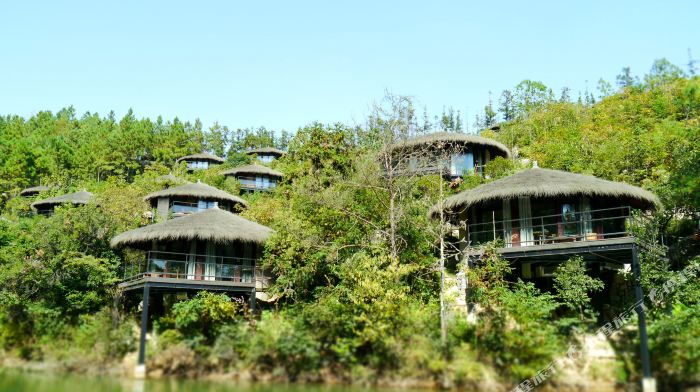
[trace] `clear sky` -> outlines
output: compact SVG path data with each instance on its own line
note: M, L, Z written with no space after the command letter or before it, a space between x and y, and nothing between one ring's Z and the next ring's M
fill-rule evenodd
M72 104L79 114L88 111L104 114L113 109L119 118L131 107L138 117L201 119L206 127L217 121L232 128L263 125L274 130L294 130L312 121L362 123L371 103L381 98L386 90L413 97L433 115L449 105L467 115L470 125L476 112L482 110L491 90L495 96L524 79L541 80L556 92L569 85L573 99L587 84L592 90L601 76L612 82L623 66L630 66L637 76L648 71L654 59L664 57L686 69L689 47L700 58L700 1L582 1L578 6L566 1L357 1L186 1L44 1L7 1L0 8L0 113L28 116L42 110L56 110Z

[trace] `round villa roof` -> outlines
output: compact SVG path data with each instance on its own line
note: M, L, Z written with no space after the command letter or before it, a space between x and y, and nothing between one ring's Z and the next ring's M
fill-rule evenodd
M641 208L652 208L660 204L659 199L652 193L641 188L624 183L605 180L592 176L556 170L537 168L531 168L457 194L445 199L443 206L446 210L452 210L465 209L477 204L494 200L510 199L523 196L538 197L551 197L580 195L594 197L607 197L626 200L633 206ZM439 213L439 205L434 205L430 211L430 215L434 216Z
M197 182L168 188L163 190L151 193L144 197L144 201L149 201L156 198L178 196L208 199L219 201L226 201L240 204L246 207L248 206L246 201L239 197L230 194L224 191L201 182Z
M77 192L63 195L47 199L36 201L31 204L31 207L37 209L40 207L45 207L53 205L66 204L72 204L76 205L83 204L88 204L93 198L93 194L85 190Z
M412 149L421 146L436 144L440 142L459 144L473 144L490 147L498 150L503 153L506 157L510 157L510 150L503 144L492 139L487 138L475 135L451 132L438 132L430 134L414 137L395 144L390 147L391 150L395 150L405 148Z
M40 185L38 186L31 187L21 190L19 194L20 196L24 196L38 193L43 192L50 190L50 188L46 186Z
M240 174L267 175L273 177L283 178L283 173L258 164L251 164L224 171L221 173L225 176L236 175Z
M219 163L223 163L226 161L222 158L205 152L202 153L194 154L181 157L176 160L176 164L184 160L204 160Z
M109 244L114 248L118 248L127 246L136 247L149 244L153 241L189 241L193 240L210 241L218 243L229 243L238 241L248 243L263 244L274 231L270 228L248 220L232 213L216 208L212 208L200 212L131 230L115 236Z
M249 155L254 154L271 154L279 156L285 155L287 153L279 149L272 147L263 147L261 148L255 148L244 152Z

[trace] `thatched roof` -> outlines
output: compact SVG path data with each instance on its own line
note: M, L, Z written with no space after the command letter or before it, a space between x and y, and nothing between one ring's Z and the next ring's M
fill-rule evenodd
M219 201L225 201L240 204L247 207L247 202L241 198L230 194L224 191L201 182L197 182L168 188L163 190L151 193L144 197L144 201L149 201L156 198L177 196L197 198Z
M263 244L274 231L270 228L256 223L234 214L217 208L212 208L200 212L135 229L119 234L112 239L110 244L114 248L129 246L136 247L147 245L154 241L186 241L197 240L221 243L241 242Z
M75 204L73 205L88 204L93 198L93 194L85 190L77 192L63 195L47 199L36 201L31 204L32 208L38 209L55 205L64 204Z
M272 147L263 147L261 148L256 148L249 150L248 150L244 153L251 155L251 154L266 155L274 155L281 156L286 154L287 153L279 149Z
M180 158L175 161L178 163L184 160L204 160L217 163L224 163L225 161L223 158L204 152L203 153L188 155Z
M49 191L50 189L49 187L41 185L37 186L31 187L21 190L19 194L20 196L24 196L36 194L42 192Z
M227 176L234 175L232 176L239 175L249 174L256 175L264 175L281 178L283 177L283 173L258 164L251 164L224 171L220 174Z
M541 197L576 196L603 197L621 199L638 208L652 208L661 203L654 194L641 188L624 183L605 180L592 176L556 170L537 168L532 168L517 173L457 194L446 199L443 205L446 210L456 211L465 209L477 204L494 200L510 199L522 196ZM435 216L439 211L439 205L434 205L430 211L430 215Z
M434 145L440 142L455 144L474 144L493 148L500 151L508 157L510 156L510 151L506 146L492 139L487 138L475 135L450 132L438 132L434 133L412 138L402 142L397 143L390 147L392 150L405 149L413 149L420 146Z

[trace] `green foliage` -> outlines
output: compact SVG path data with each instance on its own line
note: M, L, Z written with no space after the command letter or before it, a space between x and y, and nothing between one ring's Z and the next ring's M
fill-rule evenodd
M216 294L206 291L200 291L194 298L176 303L168 314L158 320L157 330L164 331L171 329L177 330L185 339L196 341L203 339L205 343L212 343L223 326L234 321L243 307L224 294Z
M580 321L584 321L585 317L594 318L594 314L591 304L591 300L590 293L602 290L604 286L603 282L599 279L587 275L586 264L581 256L574 256L556 268L554 275L554 288L559 299L566 306L572 311L577 313Z

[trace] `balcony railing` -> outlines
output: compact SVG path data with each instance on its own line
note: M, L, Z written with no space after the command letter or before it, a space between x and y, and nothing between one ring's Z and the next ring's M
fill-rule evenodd
M629 206L604 209L577 211L565 215L561 214L537 216L528 219L517 219L493 221L467 225L467 234L470 246L477 245L496 240L503 240L505 247L527 246L582 241L591 241L632 236L633 217Z
M255 266L256 259L181 253L157 251L148 251L144 262L127 265L124 272L124 282L147 278L160 278L183 279L203 281L221 281L245 284L252 284L262 282L266 279L260 268Z
M266 191L276 188L276 182L270 181L260 181L253 177L237 177L237 179L240 183L242 189L253 190L262 190Z

